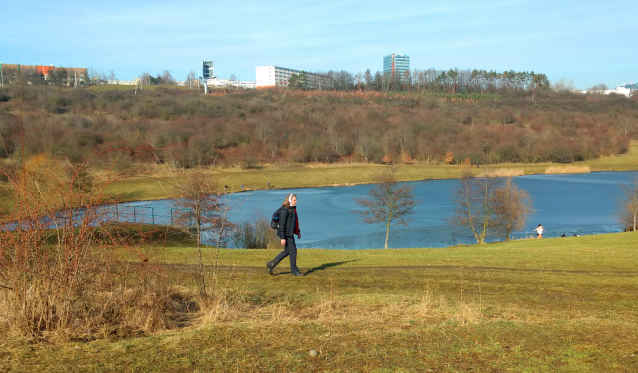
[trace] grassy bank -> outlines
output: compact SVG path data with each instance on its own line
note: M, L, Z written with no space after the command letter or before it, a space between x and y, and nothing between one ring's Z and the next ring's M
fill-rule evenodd
M638 295L638 235L631 233L519 241L438 249L365 250L358 251L301 249L298 264L308 275L300 279L289 275L285 261L269 276L263 263L277 253L272 250L220 250L218 277L219 296L215 303L185 324L185 328L121 341L69 342L33 345L17 339L2 339L0 371L172 371L307 372L318 371L347 372L478 371L557 372L638 372ZM197 257L193 247L172 247L165 249L165 274L185 288L193 288L189 265ZM214 264L215 249L204 251L206 264ZM312 348L320 353L315 358L308 354Z
M305 166L277 165L269 165L257 170L225 169L218 168L210 171L211 175L216 178L221 188L228 186L227 191L238 192L243 184L246 190L255 190L266 189L270 180L271 187L276 189L337 186L371 183L378 172L388 166L376 164L336 164L332 165L310 164ZM158 166L145 171L151 178L131 178L114 183L107 191L113 195L119 195L123 201L170 198L172 192L166 167ZM398 166L397 178L401 181L459 178L463 167L455 165L436 165L415 164ZM592 161L574 163L578 167L587 166L592 171L621 171L638 170L638 142L633 142L627 154L602 158ZM546 173L548 168L560 165L547 163L517 164L482 165L474 169L477 174L486 169L510 171L522 171L524 175Z

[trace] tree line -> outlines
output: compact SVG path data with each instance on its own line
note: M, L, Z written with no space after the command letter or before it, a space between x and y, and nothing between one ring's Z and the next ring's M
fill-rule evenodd
M519 95L534 91L547 90L551 88L550 82L545 74L532 72L511 70L502 72L472 69L461 70L457 68L446 70L432 69L406 71L402 74L389 74L378 71L372 74L369 68L364 72L353 74L347 71L329 71L325 74L334 78L333 90L342 91L360 90L369 91L431 92L452 93L497 93L503 95Z

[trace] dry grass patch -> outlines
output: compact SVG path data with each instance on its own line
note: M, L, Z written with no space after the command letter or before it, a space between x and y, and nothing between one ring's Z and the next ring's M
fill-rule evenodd
M303 305L296 304L288 299L280 299L270 304L256 304L246 299L234 303L223 297L202 311L198 320L191 326L226 325L234 325L238 323L245 323L251 325L264 325L279 324L300 325L306 323L318 323L324 325L355 324L370 327L382 325L393 325L400 328L404 324L418 323L423 324L441 323L476 324L486 321L486 316L478 303L447 299L442 294L432 300L432 293L428 293L421 299L397 299L389 301L375 300L365 297L338 296L329 299L320 298ZM502 317L491 316L492 320L496 319L511 320L511 315L507 310L503 310Z
M524 169L520 168L515 169L509 168L503 168L501 169L487 170L480 173L478 177L508 177L521 176L525 175Z
M567 165L565 166L550 166L545 170L545 174L567 174L586 173L590 173L590 166L585 166Z

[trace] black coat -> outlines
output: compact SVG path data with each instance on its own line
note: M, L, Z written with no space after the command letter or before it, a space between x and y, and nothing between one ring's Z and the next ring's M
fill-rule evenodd
M296 207L292 207L289 209L284 207L280 209L279 214L279 227L277 231L277 236L282 239L284 239L287 237L294 237L297 218Z

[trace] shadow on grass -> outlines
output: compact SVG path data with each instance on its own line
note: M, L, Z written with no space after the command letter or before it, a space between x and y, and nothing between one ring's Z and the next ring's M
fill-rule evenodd
M322 264L309 270L305 273L306 275L312 273L316 271L324 270L328 268L339 266L344 264L357 261L358 260L350 260L348 261L334 262Z
M358 260L351 260L347 261L337 262L326 263L310 269L310 270L306 271L305 274L306 275L310 274L316 271L324 270L328 268L339 266L344 264L357 261ZM288 275L292 273L290 271L287 271L283 272L276 273L273 275Z

